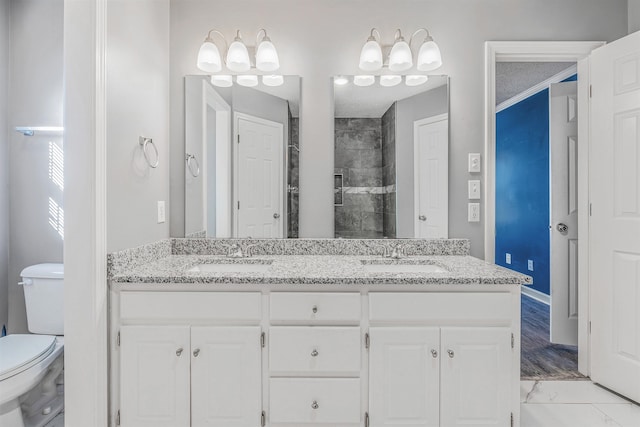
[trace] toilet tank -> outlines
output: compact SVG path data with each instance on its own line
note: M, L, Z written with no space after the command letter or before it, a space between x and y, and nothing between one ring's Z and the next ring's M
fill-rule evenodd
M64 269L62 263L45 263L27 267L21 272L22 282L24 292L28 326L29 331L35 334L64 335Z

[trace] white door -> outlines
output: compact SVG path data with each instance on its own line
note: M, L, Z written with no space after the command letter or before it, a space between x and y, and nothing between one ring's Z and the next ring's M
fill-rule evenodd
M577 346L578 341L578 196L577 81L552 84L550 88L549 120L550 170L550 281L551 298L550 321L550 340L554 343Z
M283 238L284 225L282 216L284 210L282 205L283 183L283 128L281 124L243 115L237 119L237 158L235 175L237 186L236 198L237 222L237 237L270 238Z
M510 329L497 327L489 328L462 327L452 328L441 329L441 425L449 427L462 426L496 426L505 427L510 425L511 405L511 364Z
M415 176L414 201L415 212L414 225L416 238L448 238L448 115L439 116L425 119L414 122L414 172Z
M219 427L254 427L260 424L262 408L261 353L260 336L262 330L258 327L192 327L191 343L192 405L192 427L212 426Z
M190 427L190 408L189 357L190 339L188 326L122 326L120 333L120 357L121 377L120 386L120 423L122 427Z
M369 404L370 423L371 427L384 427L395 426L412 427L439 426L439 414L440 360L439 347L440 335L439 328L419 327L393 327L389 328L375 327L370 329L370 355Z
M593 51L590 59L592 92L590 124L591 139L590 168L590 200L592 204L592 215L590 219L590 254L591 374L593 380L635 401L640 401L640 31Z

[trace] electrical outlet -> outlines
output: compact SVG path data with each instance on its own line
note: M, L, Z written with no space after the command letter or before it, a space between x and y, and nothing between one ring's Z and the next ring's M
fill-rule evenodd
M480 153L469 153L468 158L468 172L474 173L478 173L481 172L481 168L480 161L481 160Z
M469 180L468 183L468 198L472 200L476 199L474 200L480 199L480 181L478 180Z
M165 210L165 201L158 201L157 204L157 224L164 223L166 219Z
M506 264L511 264L511 255L510 253L506 253L505 256L505 260Z
M468 203L468 222L479 222L480 220L480 204L478 203Z
M528 270L530 271L534 271L533 260L528 260Z

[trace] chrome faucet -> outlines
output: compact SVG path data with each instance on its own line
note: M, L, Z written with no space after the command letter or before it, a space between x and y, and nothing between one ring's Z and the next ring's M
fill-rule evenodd
M406 256L404 248L404 245L398 244L393 248L393 250L390 256L390 257L396 259L400 259Z
M378 247L382 249L381 257L387 258L391 256L391 252L389 246L385 244L380 244L375 246Z
M225 245L227 248L227 252L226 256L229 258L236 258L251 257L253 251L251 250L259 244L249 244L245 246L244 251L239 243L235 243L230 245Z

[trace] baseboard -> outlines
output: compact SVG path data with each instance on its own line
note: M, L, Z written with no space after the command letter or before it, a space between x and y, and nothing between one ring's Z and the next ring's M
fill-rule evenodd
M550 305L550 296L541 292L536 290L529 287L523 286L521 289L521 293L529 297L547 305Z

